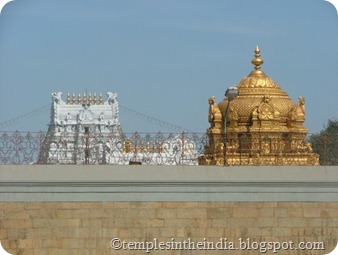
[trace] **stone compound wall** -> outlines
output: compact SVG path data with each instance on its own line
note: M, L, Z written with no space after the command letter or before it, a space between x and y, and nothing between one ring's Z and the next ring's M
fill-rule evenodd
M60 195L55 200L51 191L51 187L44 186L37 189L43 177L36 175L31 175L35 182L26 179L25 183L17 177L25 188L19 192L35 193L39 191L38 201L32 201L28 195L21 202L18 196L13 195L10 202L7 196L0 196L0 239L3 247L9 252L15 255L90 255L133 254L137 255L150 254L177 255L222 254L327 254L336 246L338 234L338 201L324 201L329 192L323 193L321 197L315 196L317 201L270 201L275 198L260 195L269 201L229 201L225 192L223 201L212 201L220 199L209 194L208 201L164 201L112 201L119 200L119 195L112 197L111 201L103 201L105 197L97 196L96 201L76 201L79 190L71 189L64 183L58 183L59 188L63 189L69 201L60 201ZM180 241L193 242L212 242L216 244L222 239L224 249L224 237L230 249L231 241L235 247L244 250L152 250L148 253L144 250L132 250L134 246L130 246L128 250L114 250L111 246L111 241L114 237L128 242L166 242ZM279 253L274 253L270 250L264 253L264 249L256 250L259 243L264 248L264 242L276 242L269 247L279 248L277 242L287 248L286 243L294 242L293 248L297 248L300 242L304 242L300 248L304 246L322 248L320 241L324 246L325 250L308 249L304 250L275 250ZM1 194L8 194L4 190L18 189L19 184L11 181L11 176L0 171L0 179L8 184L3 183ZM183 200L193 197L191 190L186 187L189 192L187 196L182 189L181 194L176 200ZM331 195L336 192L337 186L331 176L329 182ZM157 190L168 188L167 192L172 192L163 182ZM159 200L149 192L148 200ZM248 239L252 249L245 249L243 242L247 245ZM279 186L280 196L279 200L283 200L282 188ZM123 192L131 192L135 187L131 186ZM300 185L304 194L308 191L305 186ZM197 187L195 194L202 188ZM97 177L100 173L92 173ZM72 179L70 173L67 179ZM87 181L92 177L86 176ZM245 185L241 183L243 191ZM311 200L310 196L304 200ZM49 201L42 201L45 197ZM43 188L46 194L41 193ZM217 171L217 167L211 170ZM88 188L91 184L87 183Z
M190 237L192 241L204 241L204 239L217 242L221 237L237 243L239 238L252 241L307 242L319 241L324 243L326 250L307 250L302 252L287 250L278 252L282 254L326 254L334 248L337 241L338 217L338 204L326 202L181 202L40 202L16 203L0 203L1 230L0 235L4 249L13 254L55 255L65 254L76 255L141 254L147 254L143 250L115 251L110 247L110 241L115 237L128 241L150 241L156 238L160 241L186 240ZM260 254L257 250L245 250L240 252L236 251L207 251L211 254ZM152 251L151 254L204 254L204 251Z

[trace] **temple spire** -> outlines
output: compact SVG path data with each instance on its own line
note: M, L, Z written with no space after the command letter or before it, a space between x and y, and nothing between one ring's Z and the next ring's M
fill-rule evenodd
M251 62L254 66L255 70L252 71L249 76L266 76L264 72L261 70L261 66L264 62L262 58L260 56L260 51L258 46L257 44L255 51L255 56L252 60Z

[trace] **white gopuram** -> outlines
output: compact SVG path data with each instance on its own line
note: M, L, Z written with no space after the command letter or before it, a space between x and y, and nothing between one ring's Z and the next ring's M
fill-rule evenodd
M95 93L76 97L75 95L68 95L66 101L62 100L62 92L52 93L51 118L47 134L43 144L40 156L40 162L50 164L84 164L88 163L95 164L105 164L105 146L113 140L116 142L121 142L121 136L122 132L119 120L119 107L116 93L108 92L104 101L101 93L98 97Z
M141 139L137 142L133 142L123 134L119 119L119 106L116 93L107 92L107 98L103 100L102 94L98 95L89 93L88 95L67 95L67 99L63 101L61 92L52 93L51 118L47 134L43 142L39 157L38 163L43 164L116 164L120 165L133 164L197 165L198 161L198 157L195 143L183 135L172 136L160 143L150 145L150 143Z

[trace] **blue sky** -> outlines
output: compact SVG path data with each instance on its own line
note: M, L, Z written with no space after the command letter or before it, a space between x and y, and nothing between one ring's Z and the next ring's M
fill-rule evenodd
M306 97L307 118L305 124L311 133L320 131L328 119L337 118L338 100L338 16L334 6L323 0L193 0L137 0L15 0L4 7L0 16L0 123L51 103L51 93L56 91L76 93L113 91L119 93L119 102L123 106L193 131L204 132L208 125L208 97L215 95L217 103L223 99L226 88L237 83L253 69L251 62L255 46L259 44L264 62L262 69L296 102L299 95ZM6 130L45 131L49 120L49 110L45 109L37 114L5 128ZM170 131L158 126L150 124L143 118L139 118L121 109L120 116L124 131Z

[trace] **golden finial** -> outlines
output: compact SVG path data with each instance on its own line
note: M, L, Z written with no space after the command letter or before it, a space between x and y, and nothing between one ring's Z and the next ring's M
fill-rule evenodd
M145 148L144 145L144 141L142 141L140 147L140 153L143 153Z
M83 104L86 104L87 100L86 93L84 93L83 100Z
M128 153L132 152L131 143L130 139L127 139L127 141L125 145L125 152Z
M92 95L93 94L89 93L89 98L88 101L90 105L92 101Z
M103 102L102 97L102 93L100 93L99 102L100 105L102 105L102 100Z
M96 94L97 93L94 93L94 97L93 104L96 104L97 99Z
M126 144L124 141L122 144L122 149L123 153L126 153Z
M150 144L148 141L146 147L146 151L149 155L150 151Z
M70 94L68 92L67 97L67 104L70 104Z
M79 93L78 98L78 102L76 103L81 104L81 95Z
M76 101L76 98L74 92L72 95L72 104L74 105Z
M261 70L261 66L264 62L262 58L260 56L260 51L258 46L257 44L255 51L255 58L252 59L251 63L255 66L255 70L252 71L249 76L265 76L265 73Z

